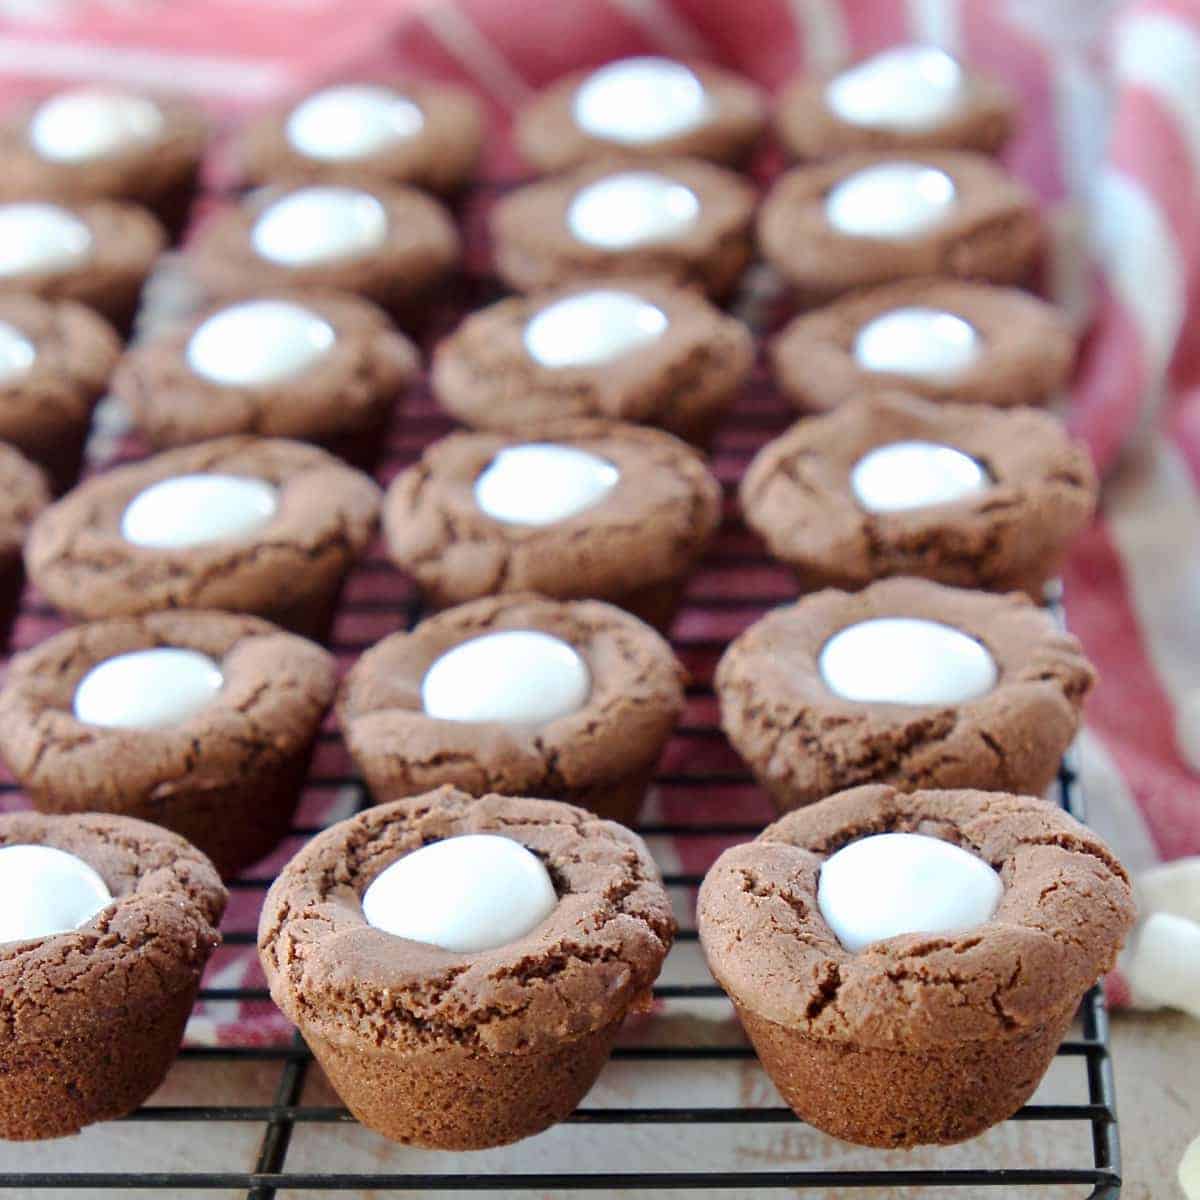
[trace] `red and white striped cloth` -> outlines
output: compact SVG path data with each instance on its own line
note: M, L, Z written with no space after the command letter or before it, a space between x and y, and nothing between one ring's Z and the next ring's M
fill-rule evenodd
M632 53L656 52L721 62L773 88L800 69L829 67L899 41L937 43L1011 82L1024 99L1025 121L1006 162L1041 194L1055 237L1046 270L1046 291L1089 329L1070 400L1070 422L1092 448L1106 478L1103 514L1082 539L1064 575L1069 621L1102 673L1079 750L1091 820L1138 873L1164 861L1200 854L1200 204L1200 0L668 0L433 0L0 0L0 98L78 79L102 79L189 92L230 115L327 78L409 72L470 82L485 96L501 131L513 108L540 86L570 69ZM1200 864L1199 860L1147 878L1143 908L1165 910L1144 931L1140 953L1109 986L1115 1002L1188 1001L1200 1016ZM492 147L487 169L503 176L516 168L505 137Z

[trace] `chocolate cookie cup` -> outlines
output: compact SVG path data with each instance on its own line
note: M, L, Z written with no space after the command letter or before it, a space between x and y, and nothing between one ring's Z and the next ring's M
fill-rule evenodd
M751 223L756 197L751 185L730 171L697 160L673 159L623 167L600 163L520 188L499 201L491 212L496 271L509 286L521 293L547 289L581 278L643 277L697 287L717 298L730 292L751 259Z
M306 1040L339 1095L361 1123L392 1140L432 1148L463 1150L503 1145L539 1132L568 1116L596 1080L627 1013L645 1005L675 933L675 920L657 868L641 840L623 827L561 802L490 795L480 799L448 787L368 810L317 835L284 869L264 901L258 946L273 998ZM551 908L541 921L509 941L480 950L458 951L391 933L368 922L363 897L381 874L405 858L474 834L515 842L551 880ZM469 882L484 888L490 883L483 873ZM434 902L443 880L433 878Z
M801 807L841 789L868 782L887 783L906 790L936 787L968 787L1042 795L1055 777L1061 757L1079 729L1082 705L1096 678L1076 639L1058 630L1054 618L1020 594L998 595L952 588L915 578L879 581L856 593L825 590L769 613L734 640L721 659L715 677L723 730L781 811Z
M699 453L669 434L645 427L579 420L547 427L543 438L520 443L487 432L454 434L429 446L418 463L396 477L384 500L384 527L390 558L415 578L427 602L439 609L489 595L535 591L555 599L601 598L628 610L662 631L672 623L692 568L703 555L721 520L721 490Z
M745 382L753 365L754 345L748 329L693 292L652 281L623 281L611 284L577 283L534 296L507 298L468 317L434 352L432 386L441 406L469 427L516 435L555 419L585 417L629 421L657 426L702 447L708 445L722 417Z
M175 237L183 232L209 137L208 121L197 107L176 97L154 96L97 87L82 87L65 89L0 121L0 152L6 167L0 182L0 200L49 199L75 204L106 200L126 201L151 211Z
M967 152L941 151L899 157L875 154L849 154L830 163L796 168L782 175L766 198L758 218L758 241L762 254L809 301L829 299L851 289L913 277L939 275L1004 284L1018 284L1028 276L1041 250L1042 234L1036 202L1026 187L988 158Z
M774 126L780 141L793 157L805 161L831 158L858 151L891 151L966 150L995 155L1009 139L1017 123L1017 101L1011 90L996 78L968 69L943 50L927 45L898 46L861 61L835 74L801 75L785 87L776 106Z
M145 279L166 244L166 234L156 218L134 205L102 201L72 205L41 200L0 202L0 296L31 294L49 301L74 301L94 310L123 333L130 328Z
M542 174L557 173L597 159L640 159L685 156L733 165L747 158L761 135L766 121L763 94L752 82L717 67L699 63L687 64L663 58L645 57L619 60L597 69L573 73L549 86L519 112L514 127L514 141L525 160Z
M6 636L17 610L23 577L22 551L31 523L49 502L50 496L45 474L12 446L0 442L0 640Z
M348 673L339 698L338 716L346 742L376 802L392 801L448 782L472 794L534 795L567 801L628 825L634 822L660 756L682 709L684 671L665 640L635 617L597 601L556 602L529 594L483 598L426 619L411 632L393 634L366 652Z
M260 615L296 632L320 638L327 631L345 575L368 546L377 525L380 491L371 479L319 448L285 440L233 437L172 450L89 479L45 511L35 523L26 547L26 568L33 582L60 611L76 620L128 616L175 608L223 609Z
M45 906L67 920L38 935L21 936L20 921L42 905L28 894L6 908L4 927L14 938L0 944L0 1137L13 1140L47 1139L75 1133L88 1124L130 1114L159 1086L176 1056L205 964L221 940L216 930L227 896L207 858L180 837L142 821L104 814L49 816L33 813L0 814L0 856L18 855L23 861L20 875L6 862L7 887L20 880L32 889L40 881L55 890ZM74 895L63 888L64 882L83 885Z
M846 296L824 308L797 316L770 345L769 354L775 380L801 412L828 412L851 397L902 388L935 401L986 405L999 408L1046 406L1065 388L1075 359L1075 339L1063 315L1051 305L1019 289L933 278L901 281Z
M1059 808L1032 797L965 791L900 792L874 785L847 791L779 820L754 841L726 850L706 876L697 903L700 938L712 973L728 993L767 1073L799 1117L835 1137L870 1146L899 1147L962 1142L1012 1115L1034 1094L1088 989L1112 965L1135 916L1128 873L1099 838ZM832 909L827 877L834 855L871 847L875 864L915 837L928 861L956 860L946 884L967 872L991 879L994 912L988 917L931 932L927 923L906 923L904 889L873 886L863 871L864 908L899 898L897 913L867 915L896 931L855 951L843 944L825 914ZM932 880L908 876L909 892L929 890Z
M419 369L418 351L375 305L356 297L331 293L278 291L261 293L245 301L222 305L126 352L113 377L112 390L143 434L160 449L241 433L313 441L353 463L370 464L377 458L387 427Z
M291 105L251 120L238 135L232 151L241 177L252 186L280 181L405 184L440 193L456 192L472 179L481 150L484 132L484 117L478 101L468 91L448 84L408 81L392 85L372 83L337 84L307 93Z
M319 726L335 695L334 659L320 647L256 618L218 612L186 611L94 622L64 631L13 659L0 700L0 754L39 810L50 813L106 812L151 821L185 837L209 857L226 879L271 851L285 835L296 808Z
M390 185L357 186L325 184L284 186L250 194L242 203L212 218L190 243L185 258L186 271L210 301L242 299L275 289L337 291L358 294L401 317L415 318L417 302L447 277L460 260L460 238L448 214L438 202L416 189Z
M888 576L917 576L952 585L1000 591L1021 590L1040 602L1047 582L1056 576L1071 542L1094 513L1098 484L1088 451L1050 414L1028 409L1001 410L936 403L897 392L848 401L830 414L804 419L760 450L744 475L739 495L746 522L763 538L772 556L794 566L804 590L828 587L854 589Z

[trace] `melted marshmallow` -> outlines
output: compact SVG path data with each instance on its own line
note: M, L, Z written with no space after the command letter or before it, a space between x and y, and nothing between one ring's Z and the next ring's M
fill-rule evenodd
M880 315L861 327L854 340L853 355L858 365L866 370L899 374L927 380L949 380L957 376L977 362L982 352L982 339L970 323L947 311L917 306L896 309Z
M662 310L630 292L597 288L566 297L542 309L526 324L523 342L529 355L543 367L554 368L594 367L609 363L658 340L667 328L668 318Z
M574 93L571 110L576 124L591 136L628 145L640 145L677 136L705 124L711 117L710 99L699 78L683 64L659 57L636 57L614 62L590 74Z
M30 122L28 133L30 143L42 158L64 163L83 163L103 158L136 146L149 144L158 138L165 124L162 112L154 102L144 97L97 88L79 88L65 91L48 99L37 108Z
M69 932L83 925L113 901L106 883L91 866L73 854L50 846L34 844L18 844L0 848L0 943L29 940Z
M92 234L84 222L57 205L30 202L0 205L0 276L62 272L82 264L91 253L93 242Z
M349 187L314 186L298 189L267 206L254 223L251 233L252 248L262 257L283 266L305 267L346 259L359 258L379 249L385 242L388 231L388 216L383 204L370 193Z
M836 76L825 89L826 104L841 120L857 126L901 132L920 132L935 128L947 120L962 104L965 88L964 72L954 58L935 46L901 46L883 52Z
M367 84L351 84L325 89L304 100L293 109L286 122L285 133L293 148L308 157L328 161L351 160L369 157L396 142L415 136L424 127L424 118L420 108L408 98L387 87Z
M511 524L543 526L567 519L600 503L618 483L621 474L616 466L602 457L573 447L546 443L531 443L502 449L475 481L474 498L480 510L495 520Z
M367 924L386 933L462 954L501 947L526 936L546 919L559 901L546 867L537 856L513 839L489 834L465 834L428 844L395 861L370 883L361 901Z
M957 194L953 181L945 172L922 164L907 162L883 162L862 169L844 178L831 189L825 200L826 219L833 229L847 236L901 239L919 236L943 223L955 205Z
M32 367L36 359L36 349L32 342L19 330L9 323L0 321L0 385L9 383L25 375Z
M432 718L462 722L497 722L514 725L540 725L578 711L586 702L591 688L590 672L584 660L568 642L538 631L506 630L482 635L460 644L440 656L427 671L422 683L422 701L425 712Z
M952 934L975 928L993 917L1004 891L998 872L976 855L947 841L919 834L889 833L866 837L847 844L822 864L818 884L818 904L823 917L845 948L855 954L875 942L909 933Z
M300 374L328 353L337 338L333 327L317 314L298 304L275 300L253 300L225 308L209 317L191 336L186 351L187 364L197 374L221 386L250 387L273 384Z
M208 656L192 650L173 647L155 647L110 657L93 667L78 684L74 694L73 707L76 718L83 723L105 727L139 729L167 727L185 721L206 707L223 687L223 674L218 664Z
M182 549L226 539L244 538L267 525L274 517L278 508L278 494L274 487L261 479L216 473L199 473L172 477L149 486L133 498L124 510L120 532L127 541L143 547L158 549Z
M868 511L879 513L907 511L932 505L949 503L986 489L990 484L988 473L975 459L950 446L922 441L904 441L876 447L857 461L850 473L851 487L860 505Z
M650 171L627 171L608 176L580 189L571 200L566 217L568 229L579 242L602 249L618 251L675 239L694 224L700 213L699 198L687 187L664 175Z
M825 683L836 696L855 702L912 705L949 705L963 703L988 693L996 684L998 673L993 657L981 643L958 629L938 622L916 618L874 618L847 627L830 638L819 655L819 671Z

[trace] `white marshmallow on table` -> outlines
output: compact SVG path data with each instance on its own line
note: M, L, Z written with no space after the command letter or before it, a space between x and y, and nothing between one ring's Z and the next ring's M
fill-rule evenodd
M657 341L667 329L668 318L662 310L633 293L607 288L596 288L558 300L537 312L526 324L523 341L528 354L544 368L578 368L604 365Z
M876 941L911 933L948 934L970 930L993 917L1004 891L999 874L980 857L950 842L920 834L888 833L861 838L843 847L822 864L818 884L818 906L826 922L846 949L855 954Z
M67 163L83 163L100 159L138 145L146 145L157 140L166 122L158 105L146 97L95 87L86 87L64 91L46 100L35 110L28 129L29 141L40 156L48 160Z
M878 163L861 169L845 177L830 190L825 199L825 214L829 225L839 233L850 236L901 240L922 235L942 224L957 204L957 191L953 181L944 171L918 163L897 161Z
M1154 866L1140 873L1135 880L1135 898L1138 911L1143 915L1155 912L1166 912L1200 923L1200 856L1190 856Z
M556 637L534 630L506 630L485 634L459 644L436 659L424 676L421 691L423 710L432 718L461 722L494 722L517 726L540 725L578 711L587 702L591 687L590 669L572 645Z
M34 273L54 273L68 270L85 262L92 251L93 237L87 225L73 214L54 204L31 202L0 204L0 276Z
M168 727L187 720L208 705L220 691L224 682L222 670L215 660L197 651L175 647L155 647L114 656L99 663L86 673L75 689L73 707L76 719L86 724L115 728L144 729Z
M388 233L388 215L382 203L370 193L355 188L336 186L313 186L299 189L271 203L259 214L251 229L251 242L256 253L267 260L289 267L307 267L340 260L363 257L383 247Z
M285 125L286 136L293 148L308 157L328 161L361 159L383 150L393 143L413 137L425 126L423 112L413 101L390 88L369 84L350 84L327 88L305 99L290 112Z
M528 934L547 918L559 902L547 869L538 857L515 840L491 834L465 834L430 843L395 861L370 883L361 901L367 924L391 935L461 953L477 952L504 946Z
M1160 1006L1175 1007L1200 1019L1200 923L1168 912L1155 912L1141 924L1126 962L1126 975L1132 990L1134 1003L1144 1007Z
M710 98L700 79L684 64L666 58L647 56L626 59L611 63L590 74L577 89L572 100L572 114L578 127L591 136L628 145L640 145L676 136L706 124L712 115Z
M186 359L193 372L219 385L235 387L253 387L273 384L299 375L326 355L337 339L333 327L316 313L298 304L277 300L253 300L232 305L213 314L194 331L186 347Z
M857 126L901 132L920 132L930 130L945 122L963 103L966 77L954 57L933 46L914 45L897 47L879 54L837 75L826 87L825 98L828 108L842 120Z
M939 622L916 618L874 618L848 626L831 637L820 652L819 671L828 689L840 698L861 703L889 703L907 705L952 705L975 699L991 691L999 675L993 657L981 642L957 629Z
M127 541L142 547L160 549L182 549L221 540L246 537L267 525L278 512L278 491L264 480L245 476L216 473L196 473L167 478L146 488L135 496L125 508L121 522L121 534Z
M651 171L625 171L606 176L580 189L569 203L566 220L569 231L580 243L606 250L619 251L672 240L694 225L700 213L699 199L690 188L662 174Z
M36 359L36 349L32 342L16 328L7 322L0 321L0 385L7 384L25 375L32 367Z
M927 380L951 380L977 362L982 353L982 339L970 323L950 312L919 306L908 306L883 313L861 327L853 342L853 355L857 364L866 370L899 374Z
M75 855L54 847L37 844L17 844L0 848L0 943L40 938L71 931L83 925L112 902L112 895L101 877L91 866Z
M620 470L605 458L577 448L549 443L530 443L501 449L475 481L474 494L477 505L487 516L505 523L542 527L570 518L600 503L620 481Z
M952 502L987 489L991 482L985 469L973 458L950 446L922 441L901 441L877 447L862 456L852 468L850 478L852 489L859 504L867 511L881 513L909 511L927 506Z
M1183 1192L1186 1200L1200 1200L1200 1135L1191 1141L1186 1149L1178 1169L1178 1181Z

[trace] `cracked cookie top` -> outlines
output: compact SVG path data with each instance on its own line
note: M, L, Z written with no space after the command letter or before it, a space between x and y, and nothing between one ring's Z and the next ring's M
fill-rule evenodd
M450 786L368 810L319 834L289 862L267 895L259 926L259 950L274 1001L297 1026L341 1045L360 1043L418 1050L448 1045L477 1046L492 1052L536 1051L603 1028L645 999L674 937L675 923L659 873L642 840L624 827L555 801L487 795L477 799ZM367 924L361 898L373 879L404 854L443 838L479 832L513 838L543 861L560 899L548 917L526 935L496 949L459 953L393 936Z
M704 953L719 983L741 1007L810 1037L914 1052L1023 1032L1072 1010L1088 987L1111 967L1134 918L1131 884L1123 867L1099 838L1059 808L1035 798L970 791L924 791L906 794L885 786L866 786L844 792L781 819L753 841L725 851L706 876L699 895L698 922ZM946 840L980 857L998 872L1004 891L991 920L954 934L906 933L871 944L856 954L845 949L822 917L816 894L822 863L843 846L863 837L890 832L917 833Z
M0 846L42 845L62 850L83 860L102 878L114 900L77 929L40 938L0 944L0 1044L77 1036L93 1027L98 1011L158 1006L184 988L193 988L206 962L220 940L216 927L226 904L226 892L209 860L182 838L159 827L131 818L95 813L61 816L25 812L0 815Z

